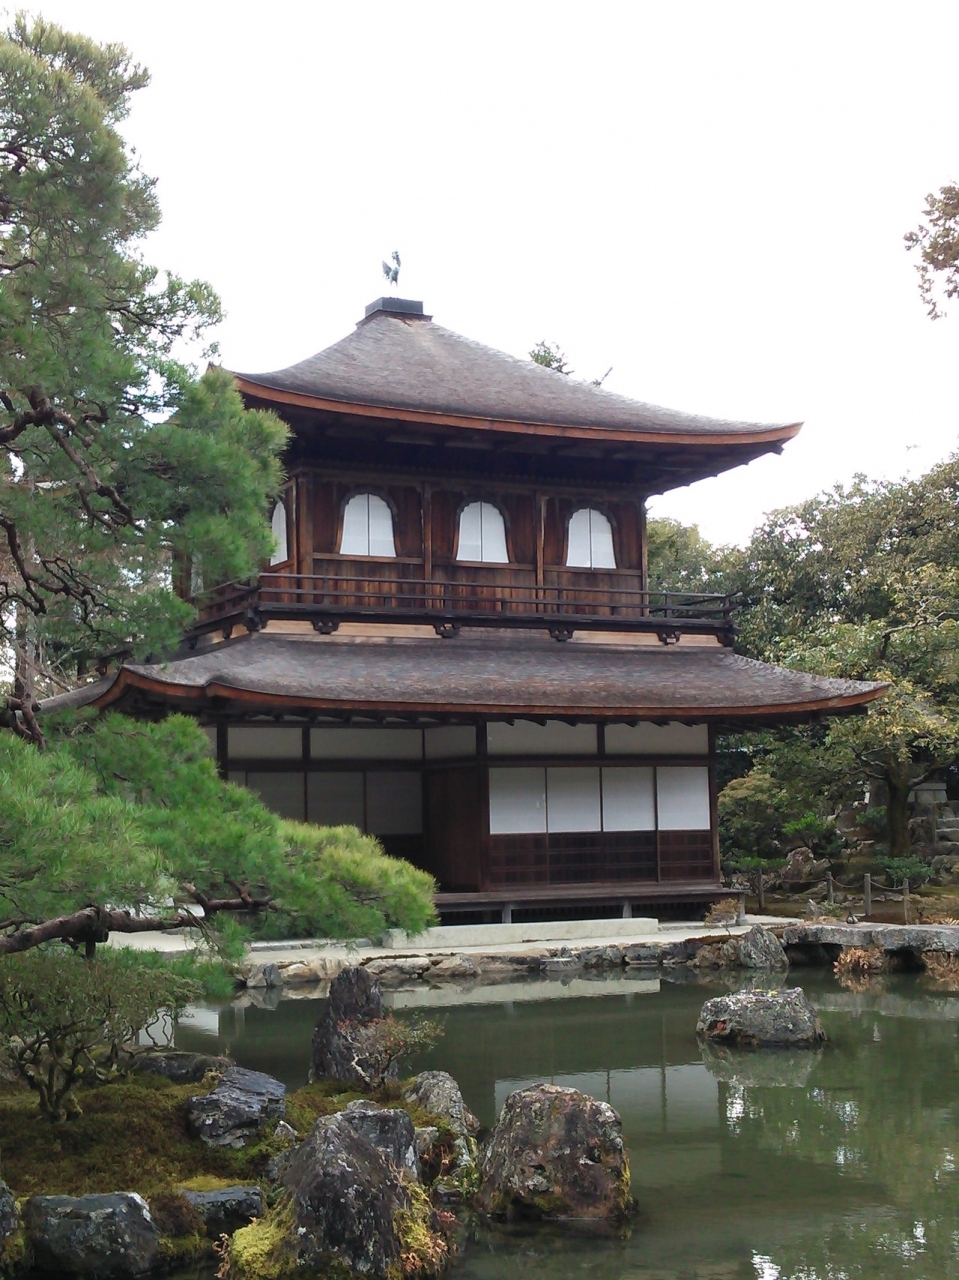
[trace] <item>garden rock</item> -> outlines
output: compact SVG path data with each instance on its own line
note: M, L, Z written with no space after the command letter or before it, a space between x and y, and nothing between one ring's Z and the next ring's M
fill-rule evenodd
M151 1051L134 1057L133 1064L137 1071L160 1076L176 1084L201 1082L208 1073L213 1072L223 1075L233 1064L228 1057L179 1051Z
M5 1182L0 1181L0 1259L2 1259L6 1243L18 1231L20 1224L20 1216L15 1196Z
M756 924L745 934L736 939L735 945L740 965L746 969L779 970L788 968L788 958L780 941L772 932Z
M279 969L275 963L265 963L255 967L246 979L246 987L251 988L275 988L280 986L282 982Z
M786 863L780 873L782 881L789 884L807 884L821 879L829 872L831 864L828 859L816 859L813 853L808 848L802 847L789 852Z
M475 1137L480 1128L479 1121L467 1108L458 1084L452 1076L443 1071L425 1071L412 1078L403 1091L403 1100L415 1104L424 1110L443 1119L456 1136Z
M231 1066L212 1093L191 1097L188 1104L188 1123L192 1131L210 1146L243 1147L264 1129L285 1115L285 1085L267 1074Z
M480 1174L479 1203L491 1216L527 1216L545 1218L583 1218L616 1221L627 1215L634 1206L629 1194L629 1165L623 1141L620 1117L609 1105L574 1090L548 1084L541 1084L509 1094L485 1154Z
M297 1267L309 1274L343 1273L380 1277L400 1273L402 1250L395 1221L396 1213L409 1207L409 1195L399 1173L377 1149L341 1115L320 1119L303 1143L295 1150L284 1171L280 1182L289 1195L293 1222L292 1244Z
M204 1222L208 1237L215 1240L222 1234L231 1234L254 1219L262 1216L264 1211L264 1198L258 1185L248 1186L238 1185L219 1190L199 1192L184 1189L181 1193L197 1212Z
M340 1114L341 1119L364 1137L389 1160L396 1169L404 1171L418 1180L419 1172L414 1127L409 1114L403 1109L384 1108L359 1100L350 1103Z
M624 962L628 966L658 967L662 958L662 946L658 944L633 944L624 948L623 955Z
M477 977L479 971L478 967L471 957L464 955L451 955L446 956L432 964L426 976L431 980L446 980Z
M773 992L757 990L737 992L705 1001L696 1027L697 1035L707 1040L738 1047L753 1048L772 1046L789 1046L797 1048L814 1048L824 1042L825 1034L814 1009L800 987Z
M160 1258L160 1237L145 1200L134 1192L78 1196L36 1196L26 1202L23 1213L28 1244L38 1271L108 1280L121 1280L146 1274L158 1265Z
M351 1026L362 1026L383 1018L384 1012L381 991L373 976L366 968L350 967L343 970L332 981L326 1010L315 1026L312 1042L312 1058L309 1076L310 1081L329 1078L345 1082L366 1084L372 1065L358 1050L358 1046L350 1033ZM395 1079L398 1071L394 1065L388 1078Z

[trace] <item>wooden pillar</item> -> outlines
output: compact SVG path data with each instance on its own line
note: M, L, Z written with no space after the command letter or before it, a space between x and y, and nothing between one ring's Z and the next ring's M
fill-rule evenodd
M480 890L487 890L490 886L490 814L488 750L486 721L481 719L476 728L476 737L480 822L480 862L478 878Z
M648 573L648 555L647 522L646 504L645 499L641 499L639 503L640 564L641 580L641 588L644 592L649 590Z
M425 483L422 488L421 501L424 576L429 582L433 576L432 519L432 491L430 483ZM428 588L426 593L430 593Z
M721 875L719 834L718 825L718 792L716 774L716 732L714 726L710 724L708 728L708 774L710 818L713 870L714 878L718 884Z

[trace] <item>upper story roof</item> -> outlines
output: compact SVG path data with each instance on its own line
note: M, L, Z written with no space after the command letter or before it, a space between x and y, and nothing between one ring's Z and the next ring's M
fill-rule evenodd
M700 446L724 451L714 470L722 470L779 447L797 433L801 424L763 424L712 418L642 403L488 347L434 323L418 302L386 298L372 303L353 333L323 351L290 367L265 373L235 374L241 392L261 402L372 417L501 432L572 437L582 440Z

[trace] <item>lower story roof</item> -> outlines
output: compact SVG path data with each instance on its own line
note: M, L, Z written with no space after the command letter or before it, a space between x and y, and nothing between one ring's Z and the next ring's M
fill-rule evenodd
M751 660L720 646L556 642L541 633L464 633L453 639L309 637L260 632L152 663L126 663L107 678L45 702L44 711L84 706L146 712L165 708L195 713L263 714L338 713L434 716L438 718L552 716L592 719L670 719L745 724L776 724L857 710L881 694L886 685L816 676Z

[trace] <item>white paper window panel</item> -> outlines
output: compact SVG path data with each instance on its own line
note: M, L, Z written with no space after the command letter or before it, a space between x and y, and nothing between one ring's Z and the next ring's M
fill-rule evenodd
M425 754L427 760L472 757L476 755L476 731L474 726L445 726L424 730Z
M299 821L306 821L304 785L304 773L285 773L247 772L246 777L246 786L259 794L264 804L270 809L282 817Z
M318 825L327 826L351 825L363 830L365 825L364 802L364 776L362 772L337 772L326 773L311 772L307 776L307 820Z
M488 751L490 755L506 756L511 755L595 755L597 751L597 726L588 724L570 725L557 721L551 721L541 725L528 721L517 721L513 725L494 721L488 725L487 733Z
M421 777L419 773L401 771L385 772L366 772L366 829L376 835L409 835L422 833L422 794Z
M567 545L567 567L616 568L611 523L603 513L591 508L583 508L573 513L568 524Z
M601 830L600 771L598 767L590 768L561 767L547 769L547 829L551 832L595 832Z
M658 767L656 771L657 781L658 820L660 831L678 830L704 831L710 829L709 775L706 767Z
M218 733L217 726L204 726L204 731L209 742L212 754L216 756L217 747Z
M228 754L231 759L255 759L302 759L302 729L261 726L229 726L228 731Z
M546 771L541 768L494 769L489 770L490 806L490 833L497 834L544 833L547 829L546 798Z
M285 561L289 558L288 547L287 522L287 512L283 501L278 501L274 509L271 522L271 528L274 540L274 549L270 559L270 564L275 565Z
M393 761L421 760L423 750L422 731L417 729L367 728L346 727L342 728L313 728L310 733L310 757L315 760L332 760L377 759Z
M343 527L341 538L340 553L346 555L365 555L391 557L396 556L393 528L392 512L388 504L378 495L365 493L355 495L349 499L344 510Z
M624 754L707 755L709 750L707 725L686 725L676 722L659 725L646 722L633 726L622 724L607 725L605 732L606 755Z
M650 767L624 767L605 767L602 772L603 829L610 832L625 831L651 831L656 829L656 815L654 791L654 770Z
M489 563L508 563L508 557L504 517L499 509L492 504L484 502L475 502L467 505L460 514L457 547L457 561L477 561Z

